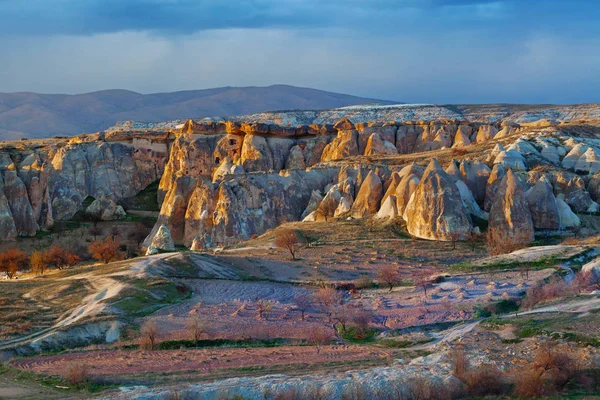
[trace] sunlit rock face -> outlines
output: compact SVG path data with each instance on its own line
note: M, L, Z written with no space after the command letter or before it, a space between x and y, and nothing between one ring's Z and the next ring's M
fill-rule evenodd
M530 242L534 240L534 226L531 214L523 186L511 169L509 169L502 180L498 189L496 196L489 213L489 225L490 229L497 229L500 233L508 238L517 238L525 242Z
M408 232L412 235L421 238L435 240L451 240L456 237L462 240L466 239L470 234L472 227L467 211L463 205L460 194L451 177L443 170L438 162L434 158L426 169L420 182L409 202L405 211Z
M327 221L333 218L404 218L412 235L434 240L448 240L455 236L466 237L472 226L471 216L485 219L498 199L507 197L502 182L508 170L519 171L526 190L543 191L543 201L532 195L526 202L536 229L577 226L577 216L572 213L598 210L598 146L586 137L570 137L560 132L559 124L571 121L600 121L600 106L563 106L547 109L490 105L472 106L396 105L392 106L356 106L330 110L272 112L235 117L228 120L215 118L147 124L134 122L122 123L102 133L32 143L0 143L0 240L9 240L51 227L55 220L71 219L89 197L94 197L96 211L110 219L121 212L114 205L121 199L134 195L159 179L158 201L161 209L156 226L144 243L149 247L161 226L168 230L174 244L204 248L246 239L288 221ZM424 168L434 154L444 160L445 171L431 164L425 183ZM542 174L552 188L553 202L547 187L533 188ZM536 130L536 120L544 121L545 130Z

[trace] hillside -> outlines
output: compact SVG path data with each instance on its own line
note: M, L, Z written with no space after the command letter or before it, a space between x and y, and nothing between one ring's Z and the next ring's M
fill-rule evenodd
M143 94L125 90L108 90L74 95L26 93L0 93L0 140L12 140L24 137L36 138L101 131L113 125L118 121L131 120L154 122L194 117L238 115L281 109L321 109L376 102L389 104L389 102L318 90L284 85L274 85L267 87L228 87L167 93Z

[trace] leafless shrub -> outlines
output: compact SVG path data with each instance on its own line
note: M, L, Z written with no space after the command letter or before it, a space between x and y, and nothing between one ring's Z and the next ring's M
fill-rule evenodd
M150 319L146 321L142 324L140 332L142 341L141 344L143 349L154 350L158 336L158 326L155 320Z
M380 269L377 273L377 279L381 282L385 283L389 288L390 293L394 286L400 281L398 269L396 266L390 265L386 265Z
M269 300L264 299L260 299L255 302L255 305L258 313L258 317L262 319L264 318L266 313L270 312L273 308L273 303Z
M373 314L367 311L361 311L359 312L355 312L352 317L352 321L354 325L355 337L359 339L366 337L369 331L369 325L373 318Z
M70 384L76 385L80 385L86 382L89 378L88 373L88 366L84 364L80 363L74 363L67 366L65 373L65 377Z
M203 336L208 335L208 330L205 323L200 317L196 316L191 316L187 321L185 326L187 331L188 331L191 338L197 343Z
M306 311L312 307L313 303L313 299L310 295L303 293L297 294L294 298L293 302L296 307L301 313L301 320L304 321L305 319L305 315Z
M563 390L564 388L577 374L578 369L576 360L569 354L567 349L556 345L555 343L545 343L538 348L534 361L526 366L520 368L516 368L513 372L515 383L514 394L519 397L528 398L536 398L545 395L553 395Z
M329 342L332 338L332 334L327 328L323 327L316 327L311 329L308 333L307 338L307 342L312 345L316 347L317 354L319 354L323 345Z
M511 253L517 250L527 247L530 240L529 236L525 233L519 233L514 235L510 235L498 228L490 227L487 231L485 237L486 245L489 255L498 255Z

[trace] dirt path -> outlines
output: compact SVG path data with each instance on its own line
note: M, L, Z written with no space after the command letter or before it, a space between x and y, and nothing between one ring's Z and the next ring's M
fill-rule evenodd
M550 305L536 309L518 313L519 316L546 313L568 313L581 314L586 313L594 309L600 308L600 297L592 297L583 300L566 303ZM425 350L430 349L441 343L449 343L459 338L472 331L483 320L478 320L459 325L449 329L443 333L433 341L431 342L406 348L406 350ZM504 319L515 317L511 314L500 317Z

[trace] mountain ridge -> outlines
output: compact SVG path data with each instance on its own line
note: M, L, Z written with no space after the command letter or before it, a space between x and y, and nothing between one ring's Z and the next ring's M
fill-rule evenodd
M219 115L238 115L262 112L278 109L299 110L332 108L369 103L391 104L396 102L331 92L315 89L280 84L268 86L227 87L143 94L123 89L111 89L79 94L43 94L31 92L0 93L0 140L17 139L21 137L36 138L94 132L109 128L118 121L131 120L154 122L194 117L198 118Z

